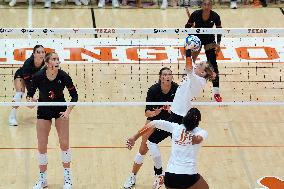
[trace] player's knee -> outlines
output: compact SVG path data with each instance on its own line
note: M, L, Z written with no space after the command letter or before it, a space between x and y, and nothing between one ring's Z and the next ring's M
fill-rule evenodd
M148 151L148 150L147 146L146 148L142 148L142 150L140 147L139 152L139 153L143 155L146 155Z
M69 141L67 140L61 140L60 142L60 146L61 150L65 151L69 149Z
M65 163L70 163L71 161L71 153L70 149L66 149L68 150L62 150L61 152L62 162Z
M47 145L43 145L45 144L39 142L38 145L38 152L42 154L46 153L47 151Z
M145 155L148 151L148 149L147 144L142 142L139 149L139 153L143 155Z

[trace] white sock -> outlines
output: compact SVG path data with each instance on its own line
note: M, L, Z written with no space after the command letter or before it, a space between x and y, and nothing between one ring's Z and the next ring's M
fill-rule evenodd
M64 175L69 175L71 173L71 169L69 168L64 168Z
M219 87L213 87L213 94L220 94Z
M16 113L17 109L16 108L12 108L10 115L12 117L16 118Z
M71 184L72 185L71 170L70 168L64 168L64 182L68 184Z

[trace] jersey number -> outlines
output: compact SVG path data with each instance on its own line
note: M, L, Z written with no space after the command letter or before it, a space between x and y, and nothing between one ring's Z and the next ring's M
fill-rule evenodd
M192 140L193 135L188 131L185 130L187 129L183 129L181 135L180 134L180 139L175 141L175 143L179 145L184 145L189 144L193 141Z
M55 98L55 94L54 91L49 91L49 97L50 99L54 99Z

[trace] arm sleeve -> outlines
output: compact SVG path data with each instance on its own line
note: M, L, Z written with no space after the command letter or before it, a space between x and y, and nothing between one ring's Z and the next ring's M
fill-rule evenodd
M68 90L71 97L71 102L77 102L78 100L78 96L77 91L70 76L67 74L66 73L65 81L65 85Z
M208 132L203 129L202 129L198 127L197 126L195 133L194 131L194 135L197 135L202 137L204 141L205 140L208 139Z
M148 90L146 100L146 102L153 102L154 100L154 91L151 86ZM146 105L145 112L148 110L152 111L154 107L150 105Z
M31 97L31 98L33 97L35 93L37 88L38 88L39 82L39 77L37 77L36 75L31 79L30 86L31 87L27 88L28 92L27 93L27 97Z
M159 120L155 120L151 122L150 122L152 126L154 126L156 128L172 133L173 131L174 123L168 122L169 121Z

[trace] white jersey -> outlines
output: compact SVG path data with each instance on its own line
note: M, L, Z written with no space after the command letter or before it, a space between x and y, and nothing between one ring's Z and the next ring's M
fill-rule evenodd
M182 125L162 120L155 120L150 123L157 128L172 133L172 142L171 154L168 163L167 169L166 171L170 173L181 174L188 174L190 175L198 173L197 166L197 158L198 152L202 144L192 144L192 136L197 135L201 136L204 140L208 138L208 132L198 127L194 129L194 130L190 132L186 131L186 128Z
M184 117L187 113L192 107L191 102L191 100L199 95L204 87L206 83L206 82L205 78L199 76L194 73L194 71L189 71L186 76L179 86L175 94L175 96L171 107L171 111L176 114Z

